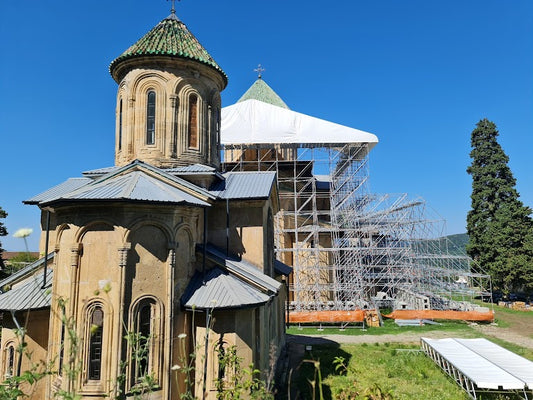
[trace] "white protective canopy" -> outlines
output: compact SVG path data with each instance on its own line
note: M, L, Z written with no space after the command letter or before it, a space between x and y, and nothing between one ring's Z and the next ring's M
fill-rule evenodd
M368 143L371 149L378 141L377 136L373 134L334 123L266 103L258 100L251 99L234 104L222 109L221 140L222 145L251 144L277 144L281 143L290 144L331 144Z

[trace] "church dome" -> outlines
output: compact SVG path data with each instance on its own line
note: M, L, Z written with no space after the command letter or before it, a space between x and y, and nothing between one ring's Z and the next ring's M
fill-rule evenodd
M168 17L164 19L111 63L109 69L111 74L118 84L121 79L121 75L124 73L121 68L125 62L135 58L150 56L159 56L192 60L206 65L217 71L221 76L224 82L224 87L227 83L227 76L207 51L187 28L185 24L172 12Z

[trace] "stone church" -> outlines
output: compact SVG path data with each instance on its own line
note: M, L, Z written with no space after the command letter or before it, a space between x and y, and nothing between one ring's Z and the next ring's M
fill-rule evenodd
M0 368L5 379L20 374L41 362L53 372L33 385L22 385L32 399L51 399L60 390L75 392L83 399L128 398L139 389L144 376L152 380L150 399L177 399L190 388L196 398L216 399L217 381L232 373L219 365L220 354L234 347L243 366L254 365L267 379L285 342L284 309L287 293L283 282L291 269L274 259L274 236L273 217L279 209L275 172L220 172L220 93L227 84L227 75L173 12L112 62L109 71L118 85L116 105L115 166L85 172L25 201L42 209L41 252L47 256L1 282L0 306L3 316ZM184 366L189 365L194 384L187 386ZM17 351L23 341L30 358ZM142 346L142 358L134 357Z

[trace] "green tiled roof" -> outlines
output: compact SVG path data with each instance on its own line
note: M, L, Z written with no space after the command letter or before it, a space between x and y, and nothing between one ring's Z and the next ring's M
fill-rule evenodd
M196 38L189 31L184 23L178 19L173 12L112 62L109 68L111 73L122 61L136 57L153 55L166 56L190 59L203 63L217 70L223 77L225 82L227 82L227 76Z
M244 94L237 102L240 102L251 99L258 100L266 103L284 108L289 109L285 102L279 97L269 85L260 78L258 78L254 83Z

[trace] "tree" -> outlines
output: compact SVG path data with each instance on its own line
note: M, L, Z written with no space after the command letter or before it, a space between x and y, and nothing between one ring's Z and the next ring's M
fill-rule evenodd
M468 254L482 266L492 277L494 286L506 292L520 290L533 291L533 275L531 270L533 261L533 222L530 215L532 211L519 200L519 195L515 187L516 181L508 165L509 159L497 141L498 132L495 124L487 119L479 121L471 136L471 155L472 163L466 170L472 177L471 209L467 216L467 231L470 241L467 247Z
M2 236L6 236L8 233L6 228L1 220L7 217L8 214L0 207L0 237ZM0 244L0 268L4 270L4 265L2 257L2 254L4 250L2 247L1 241Z

